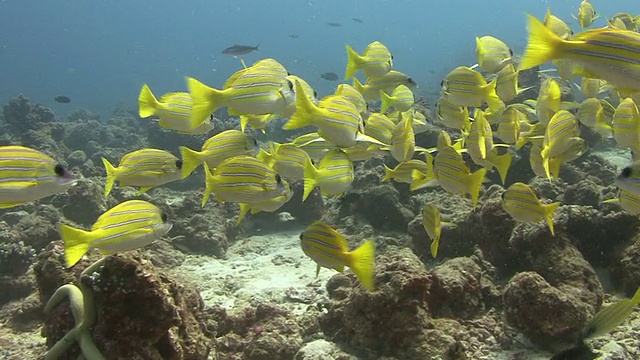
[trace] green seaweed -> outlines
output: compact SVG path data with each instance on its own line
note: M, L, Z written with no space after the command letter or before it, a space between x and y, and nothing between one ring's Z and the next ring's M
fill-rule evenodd
M101 353L94 343L91 334L91 329L95 321L95 314L93 294L92 289L80 281L79 287L73 284L66 284L57 289L45 306L44 311L47 315L67 297L69 300L72 313L75 320L75 326L45 353L44 360L54 360L60 358L74 343L78 343L82 353L81 358L85 358L88 360L104 360L105 358ZM81 275L80 279L91 274L102 265L106 257L103 257L84 270Z

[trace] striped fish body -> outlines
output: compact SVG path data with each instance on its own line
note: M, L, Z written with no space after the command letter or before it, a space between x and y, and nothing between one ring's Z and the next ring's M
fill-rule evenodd
M545 131L543 157L552 158L563 156L572 143L570 139L575 137L579 137L580 135L579 123L575 116L566 110L560 110L551 119Z
M474 70L464 66L460 66L451 71L445 78L442 83L443 95L449 102L461 106L469 106L478 107L482 105L487 95L487 93L491 91L485 79L481 74ZM495 96L495 88L493 91Z
M167 216L153 204L140 200L130 200L119 204L101 215L92 226L90 231L86 231L62 224L59 225L59 232L65 244L65 256L67 267L71 267L91 248L98 248L102 254L112 254L137 249L165 236L170 230L172 226L167 220Z
M264 115L240 115L241 132L245 132L248 125L254 130L260 130L264 133L267 126L270 121L276 117L276 116L269 114Z
M621 300L600 310L592 319L588 321L582 332L582 338L589 338L604 335L615 329L617 327L630 316L634 309L640 302L640 287L638 289L633 297L624 299Z
M140 191L143 192L153 187L159 186L180 179L180 173L182 165L182 161L170 153L164 150L147 148L131 152L123 156L120 161L118 167L113 167L106 158L102 158L107 173L106 194L108 195L114 182L118 181L121 186L132 186L141 187Z
M497 75L496 92L499 98L504 102L510 102L517 96L524 91L529 89L529 87L523 89L519 88L518 82L519 72L515 70L513 64L507 64Z
M640 114L634 101L630 98L626 98L620 103L616 109L612 120L613 136L617 144L621 146L629 147L635 150L640 148Z
M408 87L412 90L416 89L417 85L413 79L407 75L401 72L394 70L392 70L382 76L368 78L364 85L355 77L353 81L353 87L364 96L365 100L375 100L380 98L380 91L391 93L398 85L404 85Z
M403 119L395 126L392 135L392 140L390 150L391 155L399 162L409 161L413 157L415 150L415 134L411 125L411 119Z
M275 162L273 167L276 172L287 179L298 180L304 179L304 170L307 162L310 158L306 151L292 144L283 144L276 147L272 147L271 152L274 156Z
M261 212L275 212L291 199L293 195L293 192L288 184L286 184L285 190L284 194L275 197L271 199L256 203L251 204L245 203L240 203L240 212L238 217L237 224L240 224L247 213L255 214Z
M412 159L404 162L399 163L394 169L390 169L385 164L385 175L382 181L385 181L389 179L392 179L397 182L411 184L413 181L412 175L414 170L418 171L422 174L428 175L432 178L434 176L433 171L433 165L424 161L416 159Z
M191 116L193 102L189 93L182 92L164 94L159 100L160 104L158 111L159 123L162 127L182 133L194 135L201 134L205 134L213 130L214 127L213 116L206 119L199 125L195 128L191 128L189 120Z
M315 162L319 162L334 146L320 136L316 131L312 133L305 134L298 137L292 141L292 144L304 150L311 158Z
M353 162L361 161L365 161L371 158L383 156L386 154L386 150L383 150L381 145L361 143L349 148L343 150L349 159Z
M246 203L253 203L262 202L276 197L281 195L285 192L286 182L270 167L260 160L249 156L237 156L224 161L211 173L207 167L205 167L206 175L206 186L203 201L203 206L205 205L211 192L215 194L216 200L227 202Z
M476 39L476 54L479 67L486 72L491 73L496 73L502 70L506 65L511 63L513 54L510 48L501 40L491 36L484 36Z
M222 89L227 89L231 87L237 79L241 77L246 74L260 70L265 70L276 76L281 77L286 77L288 74L288 72L284 66L280 63L274 59L270 58L260 59L250 66L237 71L229 77L223 85Z
M434 258L437 257L442 226L441 215L439 209L435 205L431 204L427 204L423 209L422 216L422 223L424 228L432 242L430 247L431 253Z
M586 0L582 0L582 1L578 9L578 14L577 18L578 22L582 29L589 27L597 17L595 10L592 4Z
M481 168L472 174L466 164L457 150L450 146L446 146L440 149L434 160L434 171L440 185L443 189L451 193L462 195L470 194L472 201L474 207L477 206L479 194L487 169Z
M623 169L620 173L616 179L616 186L622 190L622 191L626 191L640 197L640 161L636 161Z
M304 189L303 200L307 197L316 186L320 186L322 195L326 196L337 195L344 193L354 180L354 172L353 163L343 151L335 149L328 152L320 162L317 169L309 160L305 168L304 179Z
M367 111L368 105L362 94L359 92L352 86L348 84L339 84L335 91L334 95L342 96L355 105L361 115L364 115Z
M477 163L487 159L493 148L493 135L491 127L489 123L486 119L482 110L476 108L475 115L475 119L471 126L470 132L467 141L468 152L473 161Z
M515 144L520 134L520 122L527 122L526 116L520 112L520 111L513 107L508 106L503 113L498 123L497 127L496 136L506 144Z
M368 45L362 55L360 55L348 45L346 45L347 53L348 56L345 79L351 78L358 70L362 69L366 77L379 77L384 75L390 71L392 67L392 57L390 52L385 45L378 41L374 41Z
M370 113L365 123L364 134L376 139L385 144L391 144L393 133L395 127L395 123L385 115L380 113Z
M445 126L449 128L468 131L471 125L469 116L469 112L467 107L454 104L446 99L444 96L436 103L436 115L438 120Z
M599 94L602 80L585 77L583 77L581 83L580 89L583 95L587 98L595 98Z
M553 236L554 233L553 222L553 214L555 210L560 204L559 202L546 205L541 203L531 188L528 185L518 182L511 185L502 195L502 202L504 210L514 219L520 222L529 223L538 223L545 219Z
M535 175L541 177L547 177L541 153L543 149L542 141L535 141L537 142L532 142L532 146L530 150L530 154L529 158L530 166ZM552 166L549 166L550 170L550 175L554 178L558 178L558 173L554 172Z
M561 92L560 87L556 80L550 78L546 78L541 85L541 86L537 101L536 111L539 122L545 125L547 125L554 114L560 110L561 100Z
M44 153L30 148L19 146L0 146L0 208L8 208L63 192L70 187L76 184L77 179L53 159Z
M544 26L546 27L562 39L566 39L570 37L573 33L570 27L562 20L556 16L551 14L550 10L548 7L544 21Z
M584 100L578 107L577 111L576 116L580 123L593 129L598 122L602 122L603 113L604 109L599 99L591 97Z
M385 113L389 108L393 107L397 111L401 111L401 112L409 110L413 106L414 102L414 95L412 91L407 86L403 85L398 85L389 96L385 91L381 91L380 95L382 103L381 104L381 112Z
M640 215L640 196L628 191L623 190L620 191L619 200L620 206L627 212L634 215Z

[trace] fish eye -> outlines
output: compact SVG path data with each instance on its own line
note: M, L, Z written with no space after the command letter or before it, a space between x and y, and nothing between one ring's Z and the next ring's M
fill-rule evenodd
M299 237L299 238L302 242L304 234L305 233L301 233Z
M178 160L177 159L175 163L176 167L176 168L181 169L183 164L183 161L179 159Z
M414 80L413 79L409 77L407 80L409 84L415 84Z
M276 173L275 178L276 182L279 184L283 183L282 182L282 179L280 175Z
M392 54L390 56L391 60L395 59L394 58Z
M445 86L444 85L444 80L442 80L440 84L441 87Z
M514 54L512 49L511 49L509 49L510 56L512 56L513 58Z
M287 79L290 90L293 90L294 88L294 87L293 83L289 80L288 81Z
M317 98L317 91L314 90L314 98Z
M59 176L63 176L66 172L65 168L60 164L56 164L54 168L54 170L55 174Z
M621 175L623 178L627 178L631 177L633 173L633 169L630 167L626 167L622 170Z
M291 76L291 74L288 70L287 72L287 76Z
M506 193L506 191L503 191L501 195L502 200L504 200Z
M162 212L161 217L163 223L166 223L168 220L168 216L166 212Z

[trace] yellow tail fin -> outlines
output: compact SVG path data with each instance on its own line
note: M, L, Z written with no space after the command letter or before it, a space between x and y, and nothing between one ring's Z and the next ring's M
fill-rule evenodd
M140 92L138 100L139 102L139 116L142 118L150 117L156 114L156 110L159 105L158 101L151 91L147 84L144 84Z
M467 179L467 192L470 194L474 209L478 203L479 195L487 170L482 168L469 175Z
M383 164L385 169L385 174L381 181L383 182L392 179L394 174L394 170L390 168L385 164Z
M65 261L67 268L69 268L76 264L87 252L89 250L90 236L90 232L79 229L63 224L58 224L58 231L64 243L65 253Z
M374 272L375 250L375 244L371 241L367 241L356 249L351 252L351 260L349 266L350 268L356 275L361 284L368 290L374 290Z
M504 186L506 179L506 177L512 161L512 157L511 153L506 153L502 155L497 155L496 149L493 150L491 157L491 163L494 165L498 172L502 183Z
M192 129L196 128L206 120L214 112L220 107L224 106L225 100L223 91L212 88L191 77L187 77L187 83L190 94L193 100L192 114L190 120L190 125Z
M545 205L544 206L544 217L552 234L552 236L555 236L554 229L554 213L560 204L560 202L555 202L557 203L553 203Z
M295 82L296 106L296 110L294 114L282 127L285 130L297 129L312 124L310 120L317 111L317 107L306 95L302 86L297 79Z
M250 204L244 203L240 203L239 206L240 206L240 210L236 224L236 225L240 225L243 219L250 209Z
M392 100L391 96L386 93L382 90L380 90L381 106L381 113L386 113L387 110L391 107L393 99Z
M102 161L105 167L106 172L105 193L105 197L108 196L117 178L117 171L115 167L105 158L103 156Z
M205 173L205 185L204 196L201 204L203 208L205 206L212 192L212 185L213 176L209 168L205 163L204 167Z
M517 70L525 70L555 59L557 56L557 47L562 44L563 40L548 28L533 15L527 14L528 31L529 33L527 47L523 56L520 60L519 69Z
M200 152L193 150L187 147L181 146L179 149L182 158L181 177L183 180L190 175L201 163L202 155Z
M433 259L437 257L437 255L439 247L439 238L435 238L432 242L430 248Z
M249 122L249 117L246 115L242 115L238 118L240 118L241 131L244 132Z
M353 88L357 90L360 94L364 94L364 85L356 78L354 78L353 81Z
M485 94L485 99L488 105L489 111L494 114L500 114L505 110L505 105L503 101L499 97L496 91L497 81L497 77L490 81L485 88L486 93Z
M304 202L309 195L315 188L317 185L316 177L318 171L312 163L310 158L307 158L307 162L305 166L304 173L304 191L302 201Z
M347 56L348 56L347 60L347 64L345 74L345 80L347 80L354 76L354 75L360 68L362 63L362 59L359 54L348 45L346 45Z

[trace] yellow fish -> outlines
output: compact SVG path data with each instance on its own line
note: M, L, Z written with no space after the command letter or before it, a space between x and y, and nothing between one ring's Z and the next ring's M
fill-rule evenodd
M482 168L473 173L471 173L468 167L465 163L462 157L457 150L450 146L446 146L439 150L434 160L434 169L438 182L443 189L451 193L462 195L470 194L474 208L477 207L479 195L487 170Z
M374 41L368 45L363 54L364 55L360 55L347 44L346 47L348 57L347 61L347 65L345 73L345 80L352 78L358 70L362 69L366 77L379 77L388 73L391 69L393 64L392 61L393 57L387 47L379 41Z
M584 29L591 26L592 22L599 17L596 13L594 8L592 4L587 0L582 0L579 6L577 16L572 14L572 15L578 22L581 28Z
M413 90L417 88L417 83L409 76L401 72L394 70L392 70L387 73L378 77L368 77L364 85L356 78L353 79L353 87L364 96L365 100L375 100L380 98L380 91L391 92L399 85L404 85Z
M398 111L402 112L411 109L414 103L414 95L410 88L404 85L398 85L393 91L390 95L385 92L381 90L380 94L381 102L381 112L384 113L391 107Z
M517 221L527 223L538 223L543 220L547 222L550 232L554 236L554 230L553 215L556 209L561 204L558 202L547 204L542 204L533 191L529 186L520 182L511 185L502 195L502 204L504 209L511 217Z
M496 73L500 71L508 64L512 63L513 51L502 41L492 36L484 36L480 38L476 37L476 54L479 67L484 71L490 73Z
M315 187L320 186L322 195L327 196L341 194L345 192L354 180L354 170L352 162L343 150L336 149L328 152L322 159L317 169L309 158L304 171L304 187L303 202Z
M442 228L450 224L442 221L440 212L436 205L432 204L428 204L424 206L422 213L422 222L423 226L429 237L432 241L430 248L431 252L433 258L436 258L438 252L441 233Z
M474 70L464 66L459 66L450 72L445 78L442 83L443 97L452 103L461 106L467 106L480 107L485 101L494 112L504 108L505 106L496 93L496 88L497 78L488 83L482 75Z
M275 212L291 199L293 195L293 191L291 189L289 184L285 184L285 192L281 195L271 199L256 203L240 203L240 212L236 224L239 225L249 211L252 215L261 212Z

